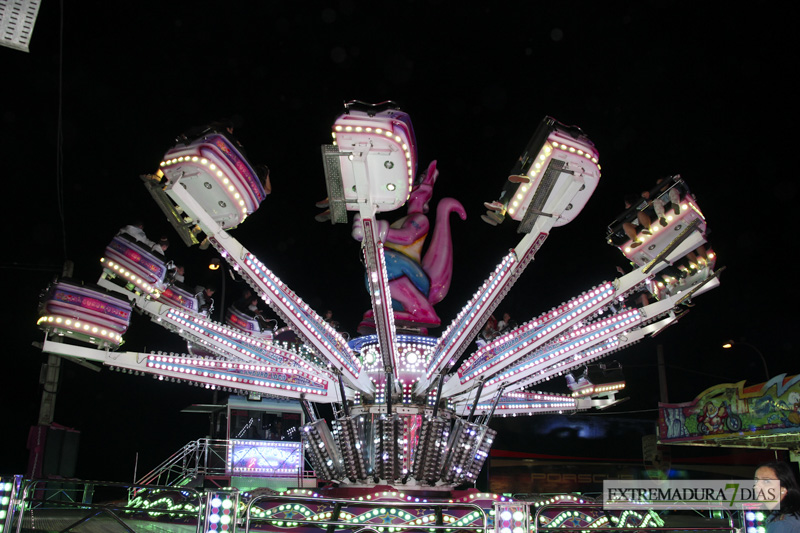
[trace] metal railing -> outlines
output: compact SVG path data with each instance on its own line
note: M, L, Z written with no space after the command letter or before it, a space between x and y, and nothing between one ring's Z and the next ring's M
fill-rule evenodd
M648 532L675 531L734 532L738 530L734 522L733 514L727 511L723 511L727 525L718 527L709 527L701 524L693 525L685 523L678 525L669 525L657 526L633 524L627 525L613 522L612 517L619 518L630 511L618 509L605 509L602 503L585 503L558 503L539 505L531 518L529 530L539 532L568 532L603 531L620 533L625 531ZM560 524L552 527L546 526L553 521L540 519L543 513L555 510L565 512L583 510L589 515L608 518L608 525L600 526L592 524L582 524L576 525L572 520L568 526ZM656 512L642 508L641 513L647 514ZM530 502L525 502L528 506L530 515ZM546 524L540 525L540 521Z
M140 485L156 485L174 487L186 486L191 481L200 477L225 477L231 474L227 468L228 455L231 444L229 440L203 438L188 443L135 482ZM259 473L257 477L275 477L295 479L296 485L302 487L307 485L309 481L316 479L316 473L312 470L301 469L294 475L270 475L266 473Z
M243 521L245 533L250 533L251 527L258 528L258 523L275 525L280 522L287 523L286 519L263 517L253 517L253 507L266 504L273 508L289 503L296 504L306 504L319 510L321 505L326 506L331 514L331 519L302 519L295 517L288 520L295 527L310 527L331 532L349 529L355 532L384 532L391 531L397 533L408 531L448 531L468 530L472 533L487 533L491 530L486 511L477 504L456 502L408 502L355 500L330 498L311 498L263 495L251 499L246 506ZM358 509L363 512L372 509L403 508L423 508L429 511L422 523L384 523L356 522L340 518L342 511L353 514L350 510ZM453 523L443 523L443 511L448 509L464 509L478 513L481 523L475 524L473 520L467 525L457 525Z
M229 440L205 438L190 442L169 457L151 471L136 481L140 485L180 486L199 476L224 476L226 472L226 464L229 444Z
M172 487L71 479L55 480L36 479L32 480L22 480L20 488L10 506L10 512L6 517L4 531L19 533L23 530L46 530L67 531L89 522L102 525L109 529L120 527L129 532L134 533L133 521L151 521L158 517L166 517L170 520L194 525L199 524L199 514L203 509L205 494L191 488L176 489ZM133 493L138 495L133 501L128 498Z

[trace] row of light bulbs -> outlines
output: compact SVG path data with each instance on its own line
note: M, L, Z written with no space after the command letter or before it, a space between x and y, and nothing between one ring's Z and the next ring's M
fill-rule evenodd
M243 215L247 215L248 209L244 199L237 188L220 168L216 164L211 162L206 158L202 158L198 156L189 156L187 155L162 161L159 165L163 168L182 163L198 163L204 167L208 167L211 176L218 178L218 181L222 183L222 188L232 194L228 195L233 197L233 203L238 203L240 211Z
M122 336L115 331L111 330L89 323L74 319L64 317L57 315L47 315L40 317L37 321L37 325L41 326L42 324L53 325L59 328L68 330L73 333L96 335L117 345L121 344L122 340Z

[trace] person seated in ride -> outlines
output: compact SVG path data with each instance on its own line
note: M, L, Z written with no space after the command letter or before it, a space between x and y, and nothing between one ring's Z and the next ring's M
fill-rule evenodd
M314 217L317 222L326 222L331 220L330 200L327 196L325 199L315 203L316 208L325 209Z
M265 196L270 194L272 190L271 186L270 175L270 170L268 166L264 164L260 164L255 166L255 170L259 180L263 182L263 187L265 192Z
M197 286L195 290L196 292L195 296L198 302L198 309L201 314L211 315L214 305L213 293L215 293L215 287L211 285L207 286L209 287Z
M502 334L507 332L517 327L517 323L513 320L509 312L504 312L502 319L497 324L497 330L498 334Z
M239 312L246 315L251 316L249 311L249 307L254 297L252 290L248 288L245 288L242 293L241 297L234 301L232 307Z
M333 328L338 331L340 327L339 321L333 320L333 310L327 309L322 319L327 323Z
M144 224L137 219L133 224L127 225L122 228L118 231L117 235L128 235L136 241L144 245L147 249L151 249L156 243L147 238L144 228Z
M166 251L170 245L169 240L166 236L162 236L159 240L159 242L154 244L151 248L151 252L152 251L164 257Z
M185 267L179 264L175 266L175 271L173 275L174 281L181 283L185 283Z
M258 306L259 301L258 297L254 296L250 300L249 305L248 303L247 309L250 315L255 318L263 318L263 312Z
M679 215L681 211L680 202L680 192L677 187L669 187L671 182L661 178L656 181L662 185L652 201L652 205L654 209L661 226L665 227L669 224L666 215L666 203L669 203L675 215ZM650 198L649 190L646 197L643 192L643 197Z
M274 330L277 324L276 320L268 318L264 314L263 310L259 308L259 299L256 295L252 295L249 300L249 302L246 307L245 315L255 319L261 331Z
M232 119L220 119L201 126L191 127L176 138L177 142L182 142L188 145L194 140L210 134L221 134L233 142L238 145L238 141L233 136L235 124Z
M625 233L632 242L630 248L635 248L641 245L642 243L638 236L639 232L645 235L652 235L650 228L651 221L650 217L644 210L647 205L647 199L640 195L629 195L625 197L625 208L630 210L633 206L637 208L637 213L636 218L632 221L627 221L623 223L623 229Z
M170 285L177 284L183 284L185 281L184 273L185 275L185 269L183 265L177 265L171 261L169 261L166 266L167 268L167 274L165 280L166 283Z
M481 332L480 336L486 341L490 341L497 335L498 329L498 322L494 315L490 315L485 325Z
M497 201L483 203L487 210L486 214L481 215L481 219L490 225L495 226L503 222L509 201L511 200L519 187L519 183L530 183L530 178L522 172L522 159L520 156L512 169L507 181L504 186Z
M265 329L265 324L268 322L274 322L274 320L268 319L264 316L263 312L259 307L259 298L248 288L243 291L242 296L231 305L233 309L249 318L257 320L262 330Z
M688 253L686 257L689 261L690 265L698 268L702 268L708 265L709 261L708 257L708 253L704 245L701 245L693 251Z
M651 294L645 287L641 287L630 294L625 298L624 303L625 307L630 308L640 308L649 305Z

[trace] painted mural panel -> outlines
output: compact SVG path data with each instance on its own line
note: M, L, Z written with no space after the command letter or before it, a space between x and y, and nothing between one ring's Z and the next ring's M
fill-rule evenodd
M696 440L712 440L728 437L757 437L778 434L796 433L800 438L800 375L789 376L781 374L764 383L745 387L745 381L717 385L702 392L691 402L676 404L660 404L659 423L659 434L661 442L680 442Z

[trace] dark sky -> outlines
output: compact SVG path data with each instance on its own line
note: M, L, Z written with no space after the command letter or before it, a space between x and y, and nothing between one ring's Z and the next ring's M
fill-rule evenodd
M43 1L28 54L0 47L2 148L9 242L0 264L8 284L5 368L1 379L6 401L0 474L24 472L27 428L36 422L41 391L38 379L44 356L30 344L43 336L35 327L37 297L67 257L75 262L75 278L95 282L104 246L121 226L142 217L152 238L166 232L174 242L169 254L188 265L187 280L201 284L210 253L182 247L137 177L154 170L177 133L222 117L231 117L252 160L270 165L274 192L234 234L318 312L330 308L350 332L369 303L363 287L358 244L349 237L349 227L314 223L314 202L326 196L319 146L330 142L330 127L345 100L396 101L410 114L416 130L421 168L436 158L440 172L434 199L452 195L466 206L468 221L454 221L455 269L450 296L436 308L446 324L518 238L510 223L495 229L480 221L483 201L495 198L516 158L543 115L581 126L598 147L604 177L578 220L552 234L504 305L522 322L615 275L623 256L604 242L605 228L622 209L622 196L651 187L656 178L680 173L695 193L712 229L710 241L726 270L721 287L700 298L679 325L616 356L625 369L631 400L615 408L619 412L655 409L658 399L655 360L656 343L665 346L670 401L688 401L708 386L729 380L763 381L765 371L756 351L746 347L724 352L718 347L726 338L743 339L762 351L771 374L798 372L797 313L790 305L798 295L790 258L798 184L792 164L796 97L790 84L792 65L784 62L797 42L785 28L790 12L732 9L729 4L664 2L315 2L80 2ZM81 431L80 477L124 480L132 476L135 453L140 452L140 470L151 468L186 442L206 435L205 418L177 412L189 404L211 402L211 394L196 388L83 368L65 361L55 421ZM185 350L181 343L136 314L124 350ZM228 282L228 297L240 286Z

